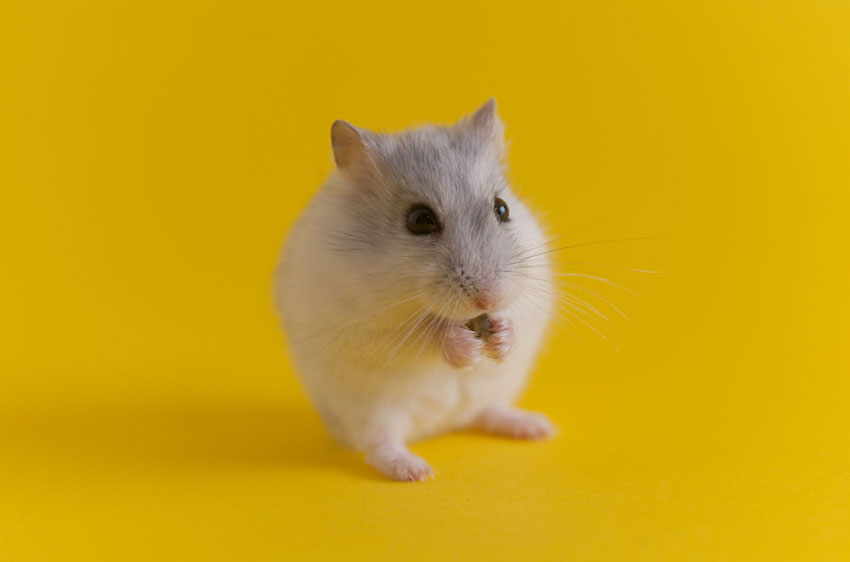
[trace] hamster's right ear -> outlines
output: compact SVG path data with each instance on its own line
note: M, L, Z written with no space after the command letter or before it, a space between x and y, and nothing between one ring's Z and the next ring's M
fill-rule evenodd
M335 161L338 169L343 176L351 182L357 183L367 180L374 167L374 161L373 154L367 143L370 133L354 126L345 121L338 120L333 123L331 130L331 138Z

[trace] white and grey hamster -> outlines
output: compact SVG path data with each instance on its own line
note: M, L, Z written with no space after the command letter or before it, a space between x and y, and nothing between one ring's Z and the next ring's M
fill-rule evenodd
M504 128L492 99L471 115L450 127L428 125L394 134L376 134L337 120L332 127L332 144L337 168L299 218L284 247L275 278L276 300L299 375L329 431L343 444L365 453L366 461L389 478L418 482L434 474L426 461L406 449L409 442L468 427L521 439L542 439L555 430L546 416L512 407L527 380L553 310L554 284L543 231L528 208L512 191L506 178Z

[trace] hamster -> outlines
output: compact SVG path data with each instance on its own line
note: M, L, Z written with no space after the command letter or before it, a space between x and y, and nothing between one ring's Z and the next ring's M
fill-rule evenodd
M332 124L331 137L336 168L298 219L283 248L275 276L275 298L298 374L329 432L344 445L365 454L365 461L391 479L418 482L434 476L430 465L407 449L408 443L455 430L473 429L518 439L544 439L555 431L547 416L511 406L524 387L549 322L554 303L554 283L543 230L506 180L504 127L492 99L453 126L428 125L394 134L377 134L338 120Z

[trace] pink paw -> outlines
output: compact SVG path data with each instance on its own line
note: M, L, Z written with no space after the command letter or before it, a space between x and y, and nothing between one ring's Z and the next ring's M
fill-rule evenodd
M443 335L443 343L442 347L444 355L449 364L456 368L464 368L473 366L482 360L483 354L484 343L481 339L477 338L475 333L464 326L460 325L452 325L447 328Z
M532 440L541 440L554 436L556 431L554 426L544 414L514 408L492 407L481 413L475 421L475 425L482 430L491 433L519 439Z
M434 477L433 471L429 464L422 458L414 455L410 455L412 456L400 458L386 468L388 468L386 475L397 481L420 482Z
M496 361L502 361L509 354L513 347L514 340L513 329L511 320L506 317L500 316L495 316L491 318L492 324L491 332L486 339L486 354L492 359Z
M366 457L367 462L386 476L396 481L411 482L419 482L434 477L433 470L423 458L415 455L400 445L385 444L377 447L367 452Z
M513 421L511 431L512 436L517 439L534 440L542 440L554 436L555 432L555 427L545 415L532 412L525 412L522 416L518 417Z

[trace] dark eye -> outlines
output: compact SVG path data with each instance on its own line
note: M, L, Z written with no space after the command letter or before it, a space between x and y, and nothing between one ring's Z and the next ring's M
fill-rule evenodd
M500 198L496 198L494 207L497 217L500 222L505 222L509 221L510 216L510 212L508 207L505 201Z
M441 228L435 214L429 207L419 205L413 208L410 212L407 219L407 227L410 232L416 235L426 235L439 232Z

